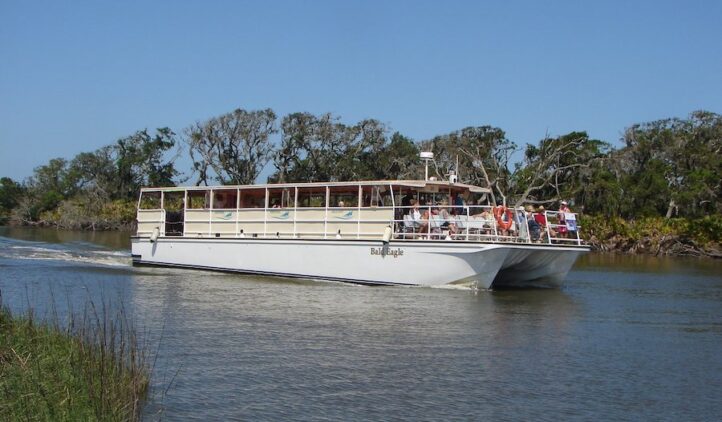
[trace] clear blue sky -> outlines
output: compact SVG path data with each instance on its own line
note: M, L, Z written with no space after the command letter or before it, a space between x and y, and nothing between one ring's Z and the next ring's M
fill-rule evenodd
M139 129L167 126L179 132L190 123L239 108L272 108L280 115L295 111L332 112L348 123L375 117L416 141L471 125L499 125L518 144L537 141L548 131L551 136L584 129L592 136L615 143L629 124L673 116L684 117L697 108L722 113L722 1L545 2L541 1L486 2L354 1L138 1L48 2L0 0L0 175L21 179L31 175L33 168L56 156L72 158L76 153L93 150Z

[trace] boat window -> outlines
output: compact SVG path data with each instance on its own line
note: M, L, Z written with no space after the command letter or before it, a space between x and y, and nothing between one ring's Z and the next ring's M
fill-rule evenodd
M235 209L237 206L237 189L219 189L213 191L213 209Z
M163 208L165 211L165 235L170 236L183 236L184 206L185 191L166 191L163 195Z
M161 192L156 191L154 192L143 192L141 195L139 206L140 209L161 209Z
M376 207L391 206L392 202L390 196L390 191L386 185L375 185L371 186L363 186L362 189L363 207Z
M472 192L467 196L469 196L468 205L472 205L485 206L490 205L489 202L490 199L486 193L478 193Z
M268 193L269 198L268 203L268 208L294 208L294 202L295 192L293 188L269 188Z
M183 205L184 196L184 192L164 192L163 204L163 208L167 211L178 212L184 209L184 203Z
M414 188L403 186L398 186L394 188L395 190L395 203L397 207L410 207L412 199L416 201L418 200L418 191Z
M210 208L210 190L195 190L193 191L188 191L187 196L188 200L187 209L206 209Z
M326 187L322 186L320 187L308 187L298 188L298 202L297 207L318 207L322 208L326 206Z
M453 203L451 195L447 192L419 192L419 203L422 205L437 205L441 204L446 203L447 205Z
M335 186L329 188L329 207L357 207L358 203L359 190L359 186Z
M265 208L266 198L266 190L263 188L258 188L254 189L240 189L240 208Z

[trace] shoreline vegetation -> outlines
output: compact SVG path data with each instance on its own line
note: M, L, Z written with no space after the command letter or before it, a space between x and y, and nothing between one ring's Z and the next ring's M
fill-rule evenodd
M490 202L508 206L533 205L556 210L561 200L568 200L572 210L581 216L582 234L595 251L637 254L721 257L722 209L722 115L707 111L694 111L686 118L670 118L635 124L625 129L617 147L608 142L591 138L581 130L519 146L499 127L475 125L424 140L414 141L375 119L368 119L345 125L337 115L297 112L278 118L272 110L237 110L191 124L178 135L170 129L142 130L94 151L80 153L71 159L55 158L35 169L33 175L22 182L0 177L0 223L77 230L133 230L138 193L142 186L213 185L255 184L264 168L271 164L275 170L267 179L268 183L423 178L424 170L419 151L433 151L432 175L444 180L454 170L461 182L490 188ZM193 167L184 173L176 167L178 158L185 154Z
M580 223L582 227L582 235L594 251L606 253L619 253L637 255L702 257L722 259L722 217L707 217L695 220L681 219L666 219L659 217L630 220L600 216L582 216Z
M129 421L140 420L142 406L148 394L151 370L147 345L140 342L134 327L129 321L122 307L115 313L111 313L109 304L103 303L98 310L92 301L87 302L83 314L70 316L67 322L61 323L54 309L51 318L37 318L32 308L21 314L14 314L0 301L0 420L92 420Z

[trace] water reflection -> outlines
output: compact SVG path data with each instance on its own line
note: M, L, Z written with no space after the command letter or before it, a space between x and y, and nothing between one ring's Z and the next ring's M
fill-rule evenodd
M574 269L585 270L590 269L596 271L643 272L657 273L662 272L673 272L689 274L690 272L708 274L722 274L722 260L718 260L705 258L634 255L610 254L590 253L580 257L576 264Z
M363 396L363 412L375 412L373 402L377 401L398 406L413 406L430 413L437 400L431 398L428 405L413 399L420 393L436 394L441 388L473 407L478 396L466 394L465 385L477 390L480 385L507 377L519 360L518 352L540 348L535 358L546 359L569 344L573 317L580 311L578 306L564 291L552 290L493 293L435 289L362 287L315 282L277 282L263 278L244 278L219 274L183 272L166 278L136 277L133 296L136 308L144 313L146 319L162 321L173 342L162 349L165 364L181 361L194 369L183 370L180 383L172 394L175 416L186 417L194 413L198 390L207 390L206 382L217 382L227 388L220 396L204 396L203 401L223 409L222 400L231 400L246 410L245 417L280 418L314 409L297 403L292 406L280 398L297 400L312 389L317 400L312 406L336 411L338 417L350 417L343 410L344 398ZM409 384L419 391L407 396L399 393L409 388ZM221 368L228 377L207 377ZM489 399L506 399L490 391ZM271 401L268 407L258 407L253 404ZM239 416L232 413L221 413L219 417Z

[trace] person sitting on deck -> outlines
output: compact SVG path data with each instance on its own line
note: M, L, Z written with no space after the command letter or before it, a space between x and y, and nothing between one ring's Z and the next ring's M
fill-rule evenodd
M491 212L487 209L483 209L481 213L475 214L471 217L481 220L482 226L481 230L482 234L488 235L492 234L493 229L495 222L494 217Z
M534 214L534 218L538 225L539 225L542 236L541 237L547 238L547 234L551 235L551 237L556 237L556 232L549 227L546 216L546 211L544 206L540 205L537 210L538 211Z
M414 199L410 199L409 203L411 208L409 209L407 214L404 214L402 218L404 223L403 228L404 233L413 233L417 232L421 224L421 213L418 202ZM415 237L412 234L411 238ZM405 234L404 237L408 237Z
M410 204L411 204L411 208L409 211L409 215L414 222L419 223L420 223L421 217L421 213L420 209L419 204L415 199L411 199Z
M441 220L441 230L448 230L450 235L453 235L457 233L457 229L453 219L447 208L448 204L446 201L442 201L439 205L438 210L438 215Z
M540 226L534 217L534 210L531 205L527 205L526 210L527 225L529 229L529 236L531 241L536 243L540 242L541 232L541 228Z
M464 193L458 193L454 199L454 209L456 210L456 214L459 215L466 214L468 213L468 209L466 206L466 201L464 197Z
M418 224L418 232L422 234L422 238L426 234L428 234L430 228L429 223L431 216L430 207L424 207L420 212L420 218L417 220ZM416 205L413 210L416 213L420 207L420 206ZM425 205L424 203L420 205Z

